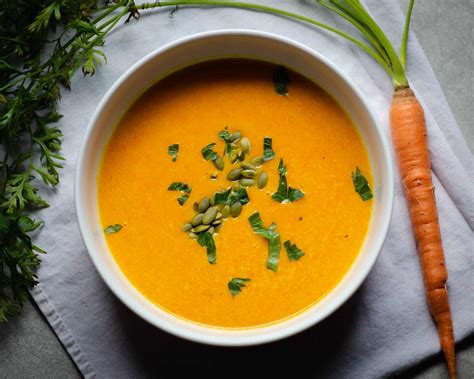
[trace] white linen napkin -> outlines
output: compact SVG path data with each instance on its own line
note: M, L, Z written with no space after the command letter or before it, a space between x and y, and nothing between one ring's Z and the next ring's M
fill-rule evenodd
M91 78L78 75L73 79L71 92L64 91L58 109L65 117L59 122L64 134L63 143L66 162L58 188L46 196L52 206L37 215L47 222L35 242L48 251L39 270L40 285L31 290L35 300L84 376L105 378L178 377L184 372L200 373L215 369L214 373L248 375L256 369L269 375L291 369L295 374L304 370L316 377L355 378L371 378L385 376L411 366L439 351L438 335L426 305L418 258L398 174L396 178L394 214L386 244L373 270L359 291L339 310L322 323L296 336L269 345L235 349L211 347L184 341L152 327L125 308L105 286L91 263L80 236L75 214L73 181L78 150L86 127L97 105L109 87L137 60L167 43L197 32L228 28L241 28L266 31L294 39L323 54L349 76L360 88L389 136L389 108L392 91L390 80L382 69L368 56L340 38L304 24L262 13L222 8L180 8L171 19L167 10L144 13L139 21L118 27L106 41L105 52L109 61ZM460 340L474 331L473 229L474 225L474 160L456 124L429 63L412 32L408 48L408 73L411 84L425 107L437 199L449 276L449 288L456 340ZM367 0L366 5L393 41L400 41L404 18L395 0ZM268 1L258 2L295 11L343 27L343 23L309 1Z

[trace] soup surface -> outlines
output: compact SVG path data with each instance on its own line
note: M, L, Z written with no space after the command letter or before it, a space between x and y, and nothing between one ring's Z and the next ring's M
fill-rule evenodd
M192 321L219 327L252 327L275 322L294 315L319 301L340 281L356 258L363 242L371 216L372 200L364 201L355 191L351 175L357 165L371 183L370 166L363 142L348 116L328 94L310 81L291 71L287 97L277 94L272 78L276 66L261 62L242 60L221 60L194 65L165 78L144 93L126 112L107 145L98 179L98 195L101 221L104 227L116 224L124 225L119 232L106 235L109 247L117 263L130 282L145 296L162 309ZM227 217L215 239L217 259L215 265L208 262L206 250L181 229L194 216L193 203L233 184L225 178L233 164L224 156L225 169L219 172L201 153L202 147L215 142L214 150L222 157L225 145L217 136L227 126L230 132L238 130L251 141L250 157L263 154L263 137L272 137L275 158L264 163L262 167L268 174L268 184L262 190L254 186L247 188L249 200L238 218ZM265 228L273 222L281 237L281 250L277 272L267 269L268 240L253 233L248 219L255 211L259 211ZM285 162L289 186L303 190L305 197L293 202L284 204L271 199L279 184L278 164L281 157ZM181 206L176 199L184 193L167 190L171 182L186 182L192 189L189 199ZM283 244L288 239L305 253L298 261L290 261ZM250 279L235 297L229 292L228 283L233 277ZM179 144L178 160L172 161L167 146ZM217 172L217 179L210 178Z

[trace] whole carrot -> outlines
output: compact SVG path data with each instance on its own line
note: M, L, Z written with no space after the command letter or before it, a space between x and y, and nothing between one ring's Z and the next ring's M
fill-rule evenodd
M442 244L432 178L424 114L422 107L410 87L399 87L394 92L390 114L391 128L393 143L397 155L401 177L409 210L418 250L425 284L427 301L431 313L437 325L442 349L446 359L451 377L456 378L453 327L447 290L446 289L447 273Z

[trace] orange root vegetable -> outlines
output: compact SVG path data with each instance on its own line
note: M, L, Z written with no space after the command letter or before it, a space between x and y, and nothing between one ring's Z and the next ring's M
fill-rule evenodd
M453 327L450 308L446 286L447 272L442 244L431 172L431 167L424 114L423 110L412 90L408 87L402 87L395 90L390 114L392 138L399 164L399 168L418 250L425 284L427 301L430 312L437 325L441 346L447 362L451 378L456 377Z

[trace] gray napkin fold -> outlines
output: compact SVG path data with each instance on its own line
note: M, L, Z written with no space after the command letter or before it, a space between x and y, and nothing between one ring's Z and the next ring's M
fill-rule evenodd
M40 285L32 290L33 296L61 341L85 377L116 378L157 377L176 377L185 372L200 373L213 368L234 374L245 374L260 367L266 374L281 373L283 369L304 370L316 377L341 378L371 378L387 376L440 351L437 332L427 309L417 254L398 174L396 178L394 213L387 241L373 270L359 291L331 317L311 329L283 341L261 346L237 349L211 347L184 341L152 327L125 308L106 287L92 265L80 236L74 210L74 174L77 155L85 129L95 108L109 87L138 59L171 41L198 32L228 28L241 28L271 32L297 40L324 55L349 76L360 88L389 136L388 114L392 91L390 80L371 58L340 38L309 26L263 13L220 8L181 8L171 19L166 10L143 14L140 20L120 27L108 38L105 48L109 63L89 79L78 75L73 79L71 92L64 91L58 110L65 116L59 123L64 133L63 145L66 162L58 188L46 196L52 205L38 214L46 223L36 242L48 251L39 270ZM411 84L424 105L428 125L430 148L446 258L450 276L449 289L457 342L474 331L473 231L474 225L474 160L452 115L429 63L415 37L411 33L408 48L408 73ZM375 18L393 41L401 40L404 17L395 1L369 0L365 2ZM295 11L346 28L343 24L310 2L280 0L259 2Z

